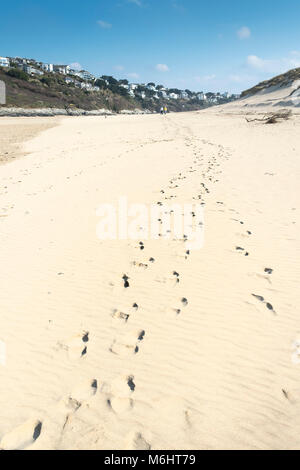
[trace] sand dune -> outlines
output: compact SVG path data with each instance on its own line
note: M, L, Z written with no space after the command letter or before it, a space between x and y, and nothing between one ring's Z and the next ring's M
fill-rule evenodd
M217 114L216 109L208 112L168 115L61 118L58 126L46 130L23 145L24 157L1 166L0 243L1 322L0 339L6 343L6 366L0 366L0 449L299 449L300 393L298 354L300 350L299 297L299 188L300 168L299 117L273 126L246 122L243 116ZM186 241L174 239L101 241L96 237L97 209L102 202L115 203L121 195L131 202L147 204L203 203L205 215L205 242L202 250L187 250ZM0 125L9 126L11 121L4 117Z
M272 111L277 112L278 110L283 108L292 109L294 113L300 114L300 80L294 80L285 85L281 84L266 87L254 94L244 96L243 98L223 106L223 109L234 111L235 110L239 113L255 111L253 112L268 112Z

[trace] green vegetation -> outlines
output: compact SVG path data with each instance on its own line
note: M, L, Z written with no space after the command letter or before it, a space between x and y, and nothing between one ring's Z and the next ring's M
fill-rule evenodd
M17 68L11 68L7 71L7 75L12 76L10 77L18 78L18 79L27 81L29 78L29 76L23 71Z
M201 109L212 105L212 103L202 102L198 99L197 94L185 89L188 100L183 98L182 91L176 88L167 90L161 85L150 82L146 85L138 85L130 88L128 80L118 80L111 76L104 75L95 80L85 80L79 76L70 74L66 76L59 73L45 73L41 74L35 73L30 75L15 67L8 69L0 68L0 79L6 83L7 95L7 107L24 107L29 108L42 107L65 108L72 107L86 110L109 109L117 112L124 109L132 110L137 108L153 111L159 111L162 106L167 105L170 111L185 111ZM177 99L166 99L166 92L177 94ZM32 61L32 67L37 70L42 70L37 62Z
M42 76L36 76L32 77L17 69L12 69L6 70L0 67L0 79L6 83L7 101L6 107L43 108L69 108L69 107L88 110L107 109L118 111L125 109L129 109L142 108L134 99L123 96L114 93L108 88L102 89L98 92L91 92L83 89L77 88L72 84L65 84L64 77L58 74L46 74Z

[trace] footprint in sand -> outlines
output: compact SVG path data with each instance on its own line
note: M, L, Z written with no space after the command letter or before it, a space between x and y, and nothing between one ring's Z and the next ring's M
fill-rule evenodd
M114 310L113 314L112 312L112 317L115 319L120 320L122 322L127 323L128 320L130 316L129 314L122 312L118 310Z
M87 381L79 384L72 390L72 391L69 398L73 400L75 400L79 403L86 401L96 394L98 389L98 381L95 379L91 379Z
M176 315L180 315L182 312L182 308L184 308L188 306L188 298L187 300L184 296L181 300L182 307L180 308L173 308L169 311L171 311L171 313L175 313Z
M131 355L139 353L139 345L143 340L145 336L145 330L140 330L134 333L130 333L125 336L120 337L119 339L115 339L109 349L113 354L120 355Z
M131 315L135 313L139 309L139 305L136 303L135 302L129 310L129 314L125 311L119 309L115 309L112 311L112 315L111 315L114 320L117 320L125 324L127 323Z
M88 343L89 339L89 332L84 331L84 332L70 338L70 339L63 343L58 343L58 346L62 349L66 350L68 353L69 357L71 360L75 360L79 359L87 354L87 347L86 343Z
M133 260L132 265L138 268L146 270L147 268L148 270L148 265L143 263L139 263L139 262L134 261Z
M126 437L124 443L124 449L127 450L151 450L151 446L146 440L140 431L131 431Z
M42 422L38 420L34 419L30 419L7 434L3 437L0 443L0 450L23 450L27 448L35 442L39 437L41 433L42 427Z
M107 401L108 406L115 412L119 413L128 411L132 409L134 405L132 397L136 387L133 374L128 376L123 376L113 381L111 385L111 391L110 396Z
M273 269L269 268L265 268L264 272L270 275L273 273Z
M125 273L122 278L124 282L124 288L126 288L126 289L130 287L129 280L129 278Z
M270 303L266 301L265 301L264 297L259 295L253 294L251 295L258 300L266 305L267 309L271 311L276 315L276 311L274 309L273 305Z
M56 434L60 432L65 430L66 426L71 422L76 412L85 404L97 393L98 387L98 383L96 379L92 379L81 383L76 386L68 396L64 398L58 403L56 411L56 417L53 431L53 423L47 423L48 432L52 427L52 433L54 432Z
M240 252L244 252L245 254L243 255L247 257L249 256L249 252L246 252L244 248L237 246L236 249L236 251Z

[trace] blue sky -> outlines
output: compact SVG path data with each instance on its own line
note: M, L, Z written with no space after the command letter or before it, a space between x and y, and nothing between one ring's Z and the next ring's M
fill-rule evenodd
M300 65L300 0L218 0L50 0L14 0L1 2L0 56L17 56L28 57L52 63L77 64L97 75L112 75L118 78L126 78L134 82L153 82L171 87L186 88L197 91L225 91L238 92L270 77Z

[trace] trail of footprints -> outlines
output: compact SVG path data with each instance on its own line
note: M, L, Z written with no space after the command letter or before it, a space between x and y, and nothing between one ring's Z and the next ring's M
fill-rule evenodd
M252 297L256 299L258 301L264 304L269 311L273 312L274 315L278 315L277 314L273 306L269 301L265 300L264 296L260 295L261 294L251 293ZM235 250L246 257L250 256L249 252L244 248L239 246L236 246ZM269 268L267 266L264 270L264 274L270 277L273 273L273 268ZM245 225L244 222L236 219L232 219L242 225ZM253 231L247 230L246 233L247 236L251 236Z
M63 435L71 425L73 416L96 395L100 393L105 397L106 409L117 414L130 411L134 405L133 398L137 385L133 375L117 378L111 385L101 384L95 378L86 383L81 384L57 405L62 417L60 423L61 429L56 432ZM208 162L204 164L204 156L200 152L197 144L192 144L192 139L187 138L186 146L192 148L194 156L193 166L189 166L186 170L171 178L167 189L162 189L160 193L165 201L177 198L176 192L183 183L188 183L188 175L197 172L201 166L203 180L200 184L199 189L192 199L197 201L201 200L201 204L205 206L205 197L210 192L206 179L209 184L218 182L217 176L219 172L214 169L220 166L215 156L211 157ZM139 308L138 303L134 303L127 311L114 309L111 314L112 320L119 323L118 330L120 334L113 339L108 351L116 356L129 357L136 355L141 351L143 342L146 336L146 332L143 328L133 331L129 330L125 335L121 329L130 326L130 317L136 314ZM43 421L32 418L22 425L16 428L4 436L0 443L0 449L30 449L43 433ZM90 333L86 330L81 333L58 343L56 348L66 352L71 361L83 360L88 355L88 344L90 340ZM131 430L125 439L124 446L129 449L151 449L151 445L145 439L139 430ZM143 262L132 261L131 269L149 270L156 260L152 255ZM171 309L175 316L180 316L190 303L186 297L182 297ZM130 289L134 284L128 273L124 273L122 279L124 290ZM171 283L175 286L180 283L180 273L176 270L170 270ZM183 257L186 261L191 255L191 251L184 247L188 237L185 234L182 240L175 240L183 244ZM218 157L227 159L229 158L223 147L219 146ZM137 246L140 251L145 251L145 245L142 240ZM161 200L156 203L163 208L164 204ZM201 140L203 144L214 145L207 141ZM266 303L269 309L271 304Z

